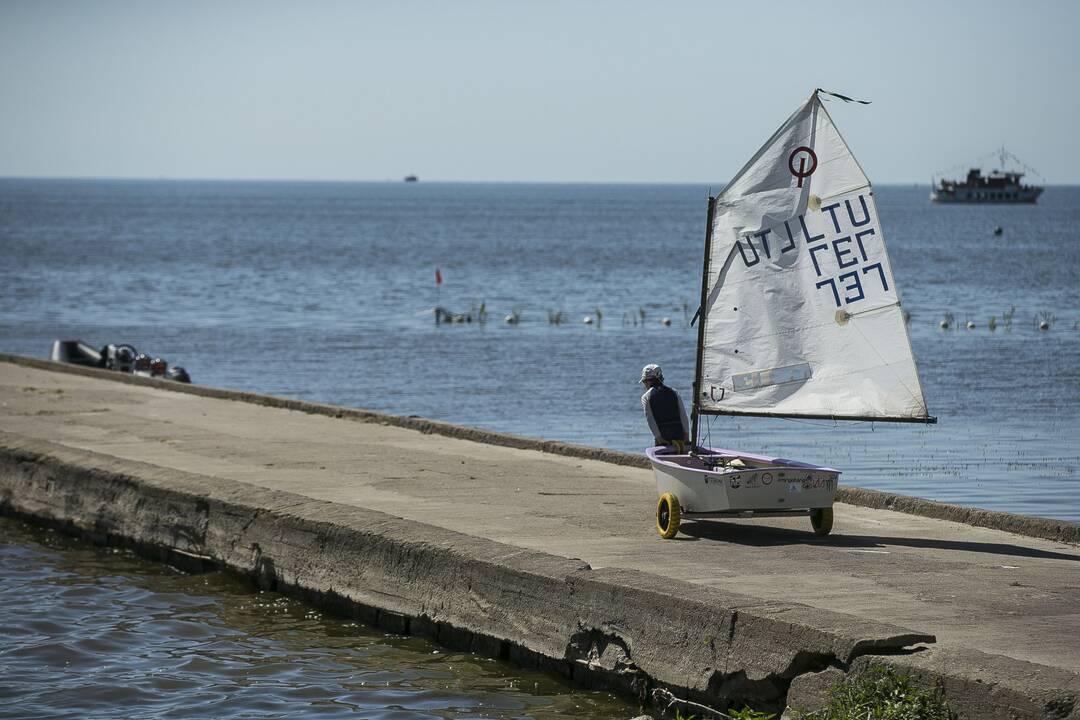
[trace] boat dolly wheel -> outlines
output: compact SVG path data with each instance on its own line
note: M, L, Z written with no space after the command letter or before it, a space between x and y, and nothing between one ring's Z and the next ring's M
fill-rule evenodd
M674 493L667 492L663 494L659 499L656 512L656 529L662 539L673 539L678 532L681 520L681 509L678 499Z
M826 536L830 534L833 526L833 510L831 506L826 508L818 508L812 509L810 514L811 524L815 533L820 536Z

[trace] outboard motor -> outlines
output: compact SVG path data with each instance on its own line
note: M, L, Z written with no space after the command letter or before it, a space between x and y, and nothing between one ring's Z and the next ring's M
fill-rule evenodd
M79 340L56 340L53 344L50 355L50 361L94 367L100 367L104 364L102 354Z
M105 368L121 372L133 372L135 360L138 353L133 346L125 344L118 345L110 344L105 347Z
M165 374L166 379L168 379L183 383L191 383L190 376L184 368L180 366L174 366L168 368Z
M151 360L150 356L144 353L139 353L135 358L133 365L133 374L146 377L151 377Z

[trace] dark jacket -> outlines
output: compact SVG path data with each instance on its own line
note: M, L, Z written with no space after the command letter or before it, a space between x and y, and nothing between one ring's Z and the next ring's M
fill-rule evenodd
M688 440L688 433L685 410L678 392L668 386L661 384L648 389L641 399L646 417L653 432L656 440L668 443L677 440Z

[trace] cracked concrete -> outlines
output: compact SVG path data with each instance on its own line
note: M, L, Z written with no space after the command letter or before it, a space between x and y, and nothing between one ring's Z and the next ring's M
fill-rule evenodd
M100 540L134 543L146 552L192 563L214 562L389 629L422 633L442 642L646 696L667 694L715 708L744 702L775 709L810 696L811 678L856 668L873 657L945 686L965 717L1076 717L1080 666L1077 546L910 515L838 505L836 536L822 541L791 519L689 524L678 541L660 541L650 526L656 489L647 471L596 459L524 449L514 438L493 446L383 423L297 412L214 389L215 399L148 382L134 383L0 362L0 503L4 509L64 525ZM936 635L938 644L913 655L903 650L930 644Z

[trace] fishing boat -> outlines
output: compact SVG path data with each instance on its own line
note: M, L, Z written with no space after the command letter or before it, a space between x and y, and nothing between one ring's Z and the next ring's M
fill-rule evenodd
M646 450L659 490L655 527L662 538L675 538L683 519L808 516L815 534L830 534L840 470L797 460L700 446L702 420L721 415L884 422L936 422L927 410L877 212L872 186L827 112L821 96L852 99L818 89L779 128L716 197L709 197L699 311L694 318L698 331L689 450L660 445Z

